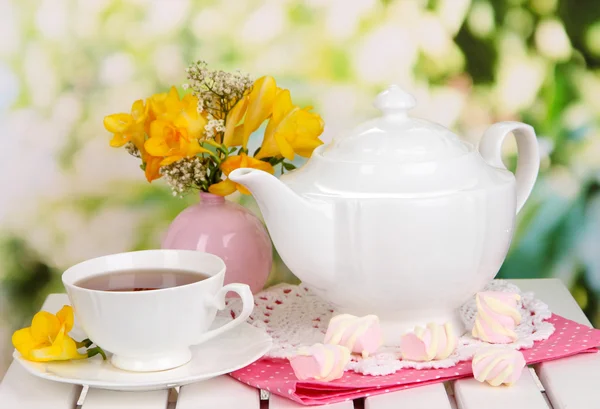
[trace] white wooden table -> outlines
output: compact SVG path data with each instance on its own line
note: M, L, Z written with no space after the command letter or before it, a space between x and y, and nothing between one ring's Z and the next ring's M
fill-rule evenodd
M354 408L375 409L449 409L453 408L470 409L478 408L491 409L600 409L600 354L585 354L577 356L540 364L532 368L526 368L518 383L511 387L494 388L477 382L472 378L421 387L321 407L329 409L350 409ZM56 383L36 378L25 372L17 363L13 362L0 385L0 409L214 409L294 409L302 406L274 395L261 400L259 391L238 382L226 375L207 381L182 387L178 390L145 392L115 392ZM538 297L548 303L552 311L565 317L586 325L590 323L562 283L555 279L540 280L513 280L524 291L535 291ZM42 309L57 311L64 303L66 296L55 294L48 297Z

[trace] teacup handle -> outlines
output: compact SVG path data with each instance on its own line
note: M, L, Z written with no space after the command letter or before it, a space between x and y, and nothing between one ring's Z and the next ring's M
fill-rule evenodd
M254 298L249 286L245 284L234 283L223 286L215 296L213 305L219 310L223 310L226 306L225 299L226 294L230 291L237 293L240 297L242 301L242 311L236 318L223 325L218 328L214 329L203 334L201 338L196 343L197 345L225 332L237 326L246 321L253 311L254 305Z

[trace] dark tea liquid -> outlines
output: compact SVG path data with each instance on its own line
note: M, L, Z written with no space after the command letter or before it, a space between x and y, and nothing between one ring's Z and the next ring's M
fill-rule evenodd
M128 270L116 271L109 273L101 274L86 278L75 283L76 286L87 289L103 291L114 291L118 292L131 291L148 291L180 286L194 283L210 277L210 276L200 273L191 272L186 270L160 269L130 269Z

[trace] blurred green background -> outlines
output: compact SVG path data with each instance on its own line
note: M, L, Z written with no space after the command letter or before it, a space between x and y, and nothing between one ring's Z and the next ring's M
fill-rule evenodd
M600 10L597 0L430 0L234 0L195 1L95 0L4 0L0 2L0 344L0 376L10 361L10 333L28 321L48 293L61 291L60 274L67 267L87 258L115 252L155 247L170 220L197 197L173 198L163 182L147 185L135 159L108 146L109 135L102 127L103 116L115 112L128 112L132 101L186 82L184 69L192 60L205 59L212 68L243 70L255 76L274 75L280 85L291 89L297 105L313 105L326 121L325 140L375 114L371 105L374 95L394 82L412 92L420 103L412 114L442 123L475 144L488 125L499 120L521 120L534 126L539 136L542 166L536 189L519 217L517 233L508 258L499 275L506 277L557 277L564 281L595 325L600 325L600 48ZM294 279L279 261L270 282ZM506 163L514 163L516 153L513 141L505 143ZM254 209L252 197L235 197Z

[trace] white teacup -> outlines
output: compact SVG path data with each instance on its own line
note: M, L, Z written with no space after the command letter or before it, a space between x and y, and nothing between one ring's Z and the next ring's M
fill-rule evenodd
M80 325L90 339L105 350L113 353L111 361L113 365L124 370L145 372L170 369L187 363L191 358L190 346L202 343L246 321L254 307L253 295L246 284L230 284L223 286L226 267L222 259L212 254L186 250L149 250L110 255L85 261L70 268L63 273L62 279ZM166 269L181 270L210 277L203 280L184 285L148 291L106 291L81 288L77 283L94 276L122 271L138 269ZM243 310L236 318L220 327L209 331L218 310L225 308L225 295L230 291L237 293L243 301Z

